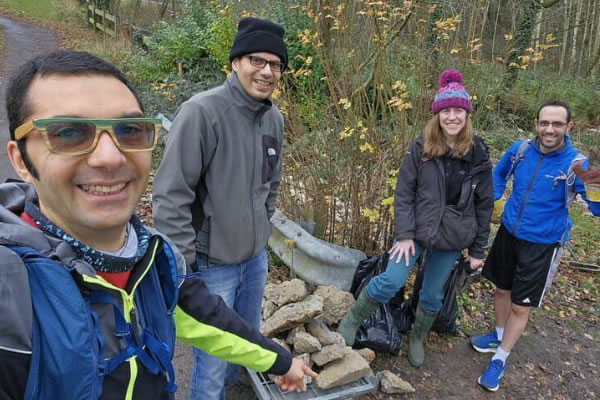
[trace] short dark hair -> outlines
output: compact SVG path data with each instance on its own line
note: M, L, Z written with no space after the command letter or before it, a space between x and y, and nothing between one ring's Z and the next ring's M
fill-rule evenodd
M540 106L537 112L537 120L539 120L541 110L546 107L550 106L554 106L561 107L565 109L567 113L567 123L570 122L571 118L571 111L569 105L564 102L556 100L552 100L545 103Z
M143 113L144 108L135 89L129 80L114 66L98 57L86 52L70 51L63 50L35 57L19 67L10 79L6 93L6 108L9 121L9 129L11 140L15 140L15 131L33 111L27 101L27 96L32 82L36 76L42 77L48 75L79 76L97 75L112 76L125 84L135 97ZM24 140L18 140L17 144L25 165L34 178L39 179L39 175L33 166L27 154Z

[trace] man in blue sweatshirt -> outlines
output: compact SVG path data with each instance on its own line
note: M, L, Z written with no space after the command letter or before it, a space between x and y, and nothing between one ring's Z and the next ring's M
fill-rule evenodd
M600 202L592 202L587 199L583 182L577 176L574 171L579 164L586 170L588 161L569 143L568 131L573 125L568 104L556 101L543 104L539 109L535 123L537 135L535 139L515 142L503 155L493 171L494 198L499 205L508 180L513 176L513 189L502 213L501 224L483 269L483 276L496 285L494 305L495 309L496 329L489 334L470 338L473 348L478 351L495 353L487 368L478 380L478 384L491 391L497 391L504 372L506 359L526 327L531 307L539 307L546 290L551 284L562 254L563 246L569 238L569 233L572 223L567 209L577 194L585 200L594 216L600 216Z

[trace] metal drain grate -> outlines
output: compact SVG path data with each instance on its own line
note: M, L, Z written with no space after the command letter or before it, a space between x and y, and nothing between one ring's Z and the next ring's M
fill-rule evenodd
M259 400L334 400L349 399L361 395L374 392L377 390L379 382L379 376L372 376L364 377L351 383L326 390L319 389L314 382L309 384L305 392L283 391L264 374L247 369L251 384Z

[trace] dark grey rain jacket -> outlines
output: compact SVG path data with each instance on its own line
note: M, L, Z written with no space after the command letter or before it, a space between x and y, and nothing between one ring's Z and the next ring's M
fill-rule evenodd
M447 205L446 173L442 160L438 157L427 161L423 161L423 137L419 136L409 147L399 169L395 194L395 232L394 236L395 240L412 239L416 240L426 247L441 250L460 250L468 248L469 255L480 259L484 257L484 250L487 246L493 203L492 168L484 141L475 135L472 150L460 160L467 163L467 172L464 176L458 203L454 205Z

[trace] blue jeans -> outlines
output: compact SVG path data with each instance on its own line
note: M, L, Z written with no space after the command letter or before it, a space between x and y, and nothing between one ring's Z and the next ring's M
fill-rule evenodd
M450 251L436 250L423 247L414 240L415 248L415 255L410 255L409 260L409 265L407 268L404 256L399 263L390 258L385 272L373 278L366 287L368 297L380 303L387 303L405 283L408 276L420 254L424 252L424 261L422 267L424 269L423 284L419 294L419 302L422 308L431 312L437 312L441 309L444 298L444 286L449 277L455 263L459 257L461 252L457 250Z
M199 255L197 258L198 274L206 284L211 293L218 294L228 306L252 326L259 328L262 299L267 277L268 267L266 250L262 250L256 257L237 264L227 265L211 264L207 267L206 258ZM239 366L225 362L198 349L193 348L194 363L189 386L189 400L223 400L225 396L225 384L234 384L239 374Z

